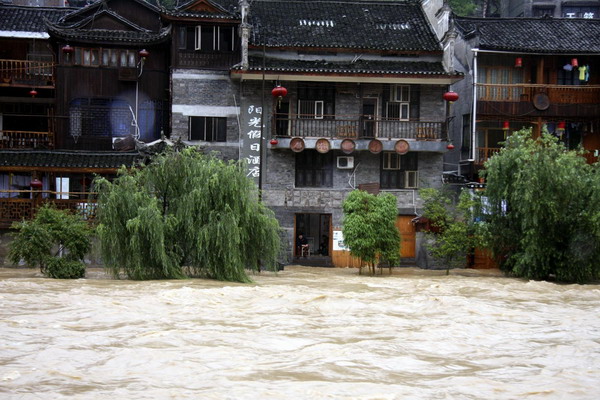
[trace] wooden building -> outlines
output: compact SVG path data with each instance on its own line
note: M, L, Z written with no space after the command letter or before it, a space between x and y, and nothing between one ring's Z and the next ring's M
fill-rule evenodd
M465 70L466 82L462 83L462 96L466 99L461 108L456 108L455 118L463 123L463 132L456 135L455 143L460 143L455 153L462 151L460 161L463 173L471 180L477 180L477 172L486 160L499 150L503 141L513 131L531 127L535 137L545 130L557 136L572 150L581 146L588 151L586 156L589 162L597 161L600 148L600 75L596 73L600 67L600 46L596 39L600 34L600 19L561 19L547 18L496 19L462 18L456 17L455 22L459 37L461 52L456 52L470 68Z

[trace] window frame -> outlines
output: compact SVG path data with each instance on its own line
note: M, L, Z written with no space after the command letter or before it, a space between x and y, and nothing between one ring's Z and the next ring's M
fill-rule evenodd
M332 150L324 154L315 151L317 150L310 149L295 154L294 179L294 184L296 188L333 188L333 175L335 158Z
M223 143L227 141L227 117L202 116L190 116L188 119L188 141L201 141L215 143ZM196 128L195 124L200 124L201 127ZM195 128L199 131L194 132Z
M380 188L383 190L409 190L418 189L419 185L418 160L418 153L412 152L403 155L393 152L382 152L381 160L380 179Z

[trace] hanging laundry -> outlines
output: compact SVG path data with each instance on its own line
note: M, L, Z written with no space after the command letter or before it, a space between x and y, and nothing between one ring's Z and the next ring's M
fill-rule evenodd
M581 81L585 81L586 72L587 70L587 66L583 65L579 67L579 80Z
M564 65L563 68L564 70L568 71L572 71L573 68L571 64L568 63Z
M589 81L590 69L589 65L586 65L585 80L587 82Z

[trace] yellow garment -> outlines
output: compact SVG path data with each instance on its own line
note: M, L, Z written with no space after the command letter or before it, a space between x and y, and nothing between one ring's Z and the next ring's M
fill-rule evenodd
M579 67L579 80L584 81L586 76L586 71L587 67L586 66L583 66Z

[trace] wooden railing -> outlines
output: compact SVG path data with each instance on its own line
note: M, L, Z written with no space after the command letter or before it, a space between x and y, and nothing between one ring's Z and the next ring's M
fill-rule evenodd
M33 149L37 148L46 149L54 147L54 136L52 132L19 131L3 130L0 133L0 149Z
M87 192L68 192L68 193L43 190L0 190L0 227L5 228L9 227L14 222L31 219L35 216L37 208L46 203L53 203L57 209L68 209L79 215L86 221L93 222L96 216L96 210L95 193Z
M229 70L234 65L240 62L242 56L238 53L203 53L195 51L183 50L179 50L177 54L177 61L178 67L185 68L198 68L222 70Z
M534 96L539 93L543 93L547 95L550 103L567 104L595 104L600 102L600 86L584 85L579 86L563 85L527 84L488 84L478 83L477 88L478 100L485 101L516 102L524 101L528 102L532 101Z
M478 164L482 164L495 154L499 152L502 149L498 148L492 148L478 147L477 150L477 156L476 163Z
M55 80L54 68L55 64L51 62L32 61L22 60L5 60L0 60L0 84L4 84L19 85L54 86Z
M376 138L431 140L439 140L446 139L446 130L444 122L435 121L404 121L388 119L363 118L357 117L325 116L321 119L307 118L274 114L273 136L344 138L352 138L356 139L371 138Z

